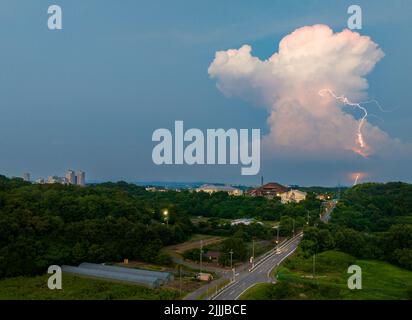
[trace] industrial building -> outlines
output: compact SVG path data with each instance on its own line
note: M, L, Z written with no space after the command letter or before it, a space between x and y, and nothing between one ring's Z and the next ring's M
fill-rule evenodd
M174 279L172 273L138 269L113 266L109 266L101 264L83 263L78 266L79 267L62 265L62 271L67 273L111 280L116 281L123 281L152 288L156 288Z

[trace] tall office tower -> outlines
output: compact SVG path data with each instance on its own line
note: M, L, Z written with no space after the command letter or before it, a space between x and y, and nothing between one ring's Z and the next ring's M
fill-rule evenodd
M24 173L23 176L23 180L27 182L30 182L30 173Z
M85 186L85 172L84 172L80 170L78 171L77 172L77 185L84 186Z
M68 170L66 174L66 178L68 183L69 184L73 185L76 184L77 181L75 172L72 170Z

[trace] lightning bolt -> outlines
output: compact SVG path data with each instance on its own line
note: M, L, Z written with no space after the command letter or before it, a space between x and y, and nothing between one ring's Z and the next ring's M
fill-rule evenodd
M358 181L359 177L360 179L360 174L357 174L355 178L355 180L353 186L357 185Z
M325 97L327 93L339 102L345 105L353 107L358 109L362 111L363 115L360 119L358 123L357 131L356 136L356 142L359 148L354 149L353 151L366 158L368 154L367 150L368 146L365 141L362 131L364 125L368 116L368 112L366 108L362 106L362 104L371 103L375 102L380 108L382 107L378 104L376 100L372 100L358 103L351 102L347 97L343 95L339 96L335 94L332 90L328 89L323 89L318 92L321 97Z

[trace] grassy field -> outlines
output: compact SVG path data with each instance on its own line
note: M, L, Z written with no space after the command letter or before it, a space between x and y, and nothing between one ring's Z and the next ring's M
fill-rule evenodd
M129 284L112 282L75 276L66 274L63 274L62 283L63 290L52 290L48 289L47 284L48 275L32 277L19 277L0 280L0 300L116 300L127 300L131 299L138 300L166 300L179 298L179 293L177 290L165 289L151 289L139 286Z
M200 247L200 241L203 241L203 247L219 243L225 239L224 237L205 235L196 234L191 237L191 239L183 243L166 247L164 248L165 252L169 253L170 254L175 254L181 255L183 252Z
M329 251L317 255L316 259L315 278L313 278L313 261L312 257L306 259L298 255L292 257L282 266L278 268L276 274L278 281L276 285L268 283L259 284L247 291L241 298L246 300L297 299L366 299L370 300L375 299L412 299L412 272L397 267L381 261L363 260L357 260L353 257L343 253L334 251ZM350 290L347 286L347 280L350 275L346 273L348 266L354 264L359 265L362 270L362 290Z

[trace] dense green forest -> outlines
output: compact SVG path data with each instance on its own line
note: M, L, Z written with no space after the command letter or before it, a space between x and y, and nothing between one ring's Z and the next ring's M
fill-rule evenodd
M155 262L163 262L168 259L158 252L165 245L183 241L192 233L192 226L189 219L183 215L176 216L173 223L168 227L156 220L156 213L148 203L137 198L119 188L101 186L85 187L54 185L31 185L15 179L0 178L0 277L43 273L50 264L75 264L86 260L97 262L120 260L124 258L132 258Z
M371 183L359 185L345 191L333 213L329 224L320 224L306 228L301 245L303 252L307 256L329 250L338 250L352 255L358 258L377 259L386 261L407 269L412 270L412 185L400 182L383 184Z
M150 192L141 187L123 182L98 184L86 187L55 185L40 185L27 183L19 179L9 179L0 175L0 278L21 275L43 274L50 264L77 264L85 261L94 262L119 261L125 258L164 264L170 263L170 257L160 251L161 247L185 241L194 233L217 234L229 237L248 239L252 237L267 239L273 236L274 230L269 226L254 224L250 226L232 226L219 224L219 218L252 217L263 219L281 219L283 234L291 233L293 216L296 229L303 226L307 215L314 219L318 214L319 201L311 197L302 204L281 205L278 199L270 200L259 198L229 196L224 193L209 194L190 192ZM200 216L213 218L196 225L192 224L191 218ZM167 226L162 212L167 209L169 213Z

